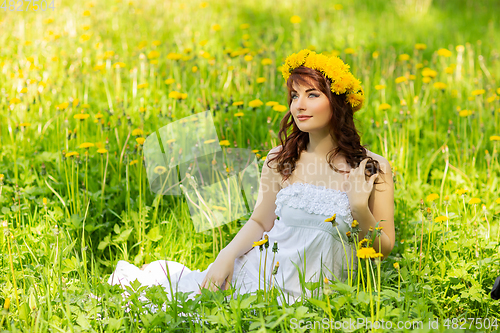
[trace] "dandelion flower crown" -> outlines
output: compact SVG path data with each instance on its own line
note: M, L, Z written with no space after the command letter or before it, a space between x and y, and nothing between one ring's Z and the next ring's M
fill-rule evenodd
M350 66L344 63L339 57L335 56L329 57L304 48L296 54L294 53L286 58L285 62L282 69L282 74L286 82L293 70L301 66L307 67L319 71L332 82L330 88L333 93L340 94L346 94L346 101L351 104L353 111L361 110L364 100L364 93L359 80L352 75L349 70Z

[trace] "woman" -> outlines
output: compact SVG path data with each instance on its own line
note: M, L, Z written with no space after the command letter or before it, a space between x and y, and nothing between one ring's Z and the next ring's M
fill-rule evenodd
M170 277L179 291L184 291L228 289L231 284L240 292L251 292L274 283L294 301L305 293L310 295L301 282L316 282L325 278L345 281L355 268L352 258L355 247L349 236L354 219L358 221L358 239L362 239L370 228L374 228L379 220L382 231L373 243L374 249L385 257L391 252L395 242L394 221L394 189L390 164L384 157L374 154L363 147L354 125L353 113L361 108L364 98L360 84L349 71L349 66L344 64L338 57L329 57L307 50L288 56L283 67L283 75L287 83L289 110L282 120L279 133L281 145L271 150L263 166L258 197L252 216L229 244L219 254L204 272L191 271L182 265L174 262L157 261L147 267L142 276L146 283L146 276L159 276L168 268ZM265 236L270 244L277 242L279 248L278 254L268 250L264 255L253 245ZM115 272L123 277L125 271L139 268L121 261ZM271 276L275 260L280 263L277 275ZM162 281L156 278L155 283L166 285L164 272ZM335 214L331 225L323 221ZM263 274L265 270L268 274L265 280ZM382 181L375 183L376 178Z

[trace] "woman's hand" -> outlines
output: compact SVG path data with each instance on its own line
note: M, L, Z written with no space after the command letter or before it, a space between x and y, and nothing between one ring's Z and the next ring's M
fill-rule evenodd
M221 251L215 260L210 267L201 285L200 284L200 289L207 288L212 291L216 291L222 288L226 290L229 288L232 278L234 270L234 265L235 257L222 251Z
M346 180L343 185L343 189L347 194L349 202L351 209L356 209L366 207L368 207L368 200L373 188L373 184L375 180L378 176L378 174L372 175L366 182L365 168L368 158L361 161L358 167L351 170L346 176Z

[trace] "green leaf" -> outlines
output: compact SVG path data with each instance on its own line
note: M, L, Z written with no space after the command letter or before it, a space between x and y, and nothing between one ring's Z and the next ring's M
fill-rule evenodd
M133 230L133 228L126 230L120 233L114 240L114 242L119 243L123 243L127 241L130 235Z
M99 250L103 250L109 245L110 241L110 235L108 235L99 243L98 248Z
M312 298L311 297L308 301L312 304L319 307L325 311L325 313L329 313L329 309L327 303L324 301L319 300Z
M146 237L153 242L154 242L158 241L164 237L161 235L160 234L160 228L159 226L155 226L149 231Z
M366 292L362 291L360 291L357 297L358 300L363 303L368 304L370 303L370 297Z

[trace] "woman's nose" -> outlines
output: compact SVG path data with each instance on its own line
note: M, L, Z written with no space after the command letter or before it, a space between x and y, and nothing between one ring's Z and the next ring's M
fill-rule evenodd
M305 104L304 100L300 97L298 97L295 101L295 105L296 109L301 110L303 110L305 106Z

